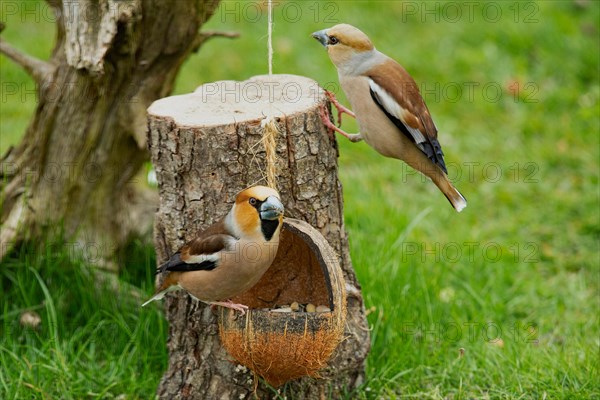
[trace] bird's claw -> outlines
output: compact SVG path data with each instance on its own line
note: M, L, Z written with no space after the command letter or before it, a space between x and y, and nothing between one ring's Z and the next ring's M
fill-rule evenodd
M360 133L354 134L350 134L346 132L340 128L334 125L330 119L328 111L323 104L319 109L319 114L324 124L328 129L328 132L337 132L352 142L358 142L362 140ZM331 137L333 138L333 134Z
M319 114L323 123L327 129L327 130L330 135L331 139L334 139L335 134L333 133L335 132L337 127L333 124L330 118L329 110L322 104L319 108Z
M356 118L355 114L351 110L344 106L340 103L339 102L333 93L327 90L325 90L325 94L328 99L334 106L338 111L338 127L341 127L342 121L342 115L345 113L354 118Z
M247 306L242 304L234 303L230 300L228 300L224 302L211 302L211 307L220 306L227 308L229 308L240 312L242 316L245 315L246 311L250 308Z

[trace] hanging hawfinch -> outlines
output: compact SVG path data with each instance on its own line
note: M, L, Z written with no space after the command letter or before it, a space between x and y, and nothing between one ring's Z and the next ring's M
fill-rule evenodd
M375 49L371 41L362 31L348 24L340 24L328 29L322 30L312 34L327 50L331 60L337 68L341 86L350 102L360 128L360 133L348 134L332 124L328 117L322 114L325 124L354 142L364 139L366 143L384 156L402 160L415 169L430 178L444 194L455 209L459 212L466 207L466 200L448 179L442 150L437 138L437 129L415 82L405 69L395 61ZM331 100L341 113L354 114L342 106L330 95Z
M244 292L256 284L272 263L277 252L284 210L277 191L263 186L254 186L239 193L231 210L225 217L199 234L196 238L187 243L165 263L158 268L157 273L168 273L154 296L142 305L144 306L154 300L162 299L166 293L172 290L184 289L194 298L212 305L219 305L241 311L243 315L248 306L231 302L231 298Z

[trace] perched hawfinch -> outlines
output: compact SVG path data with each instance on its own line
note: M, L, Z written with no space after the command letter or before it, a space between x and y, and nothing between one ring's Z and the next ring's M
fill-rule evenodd
M157 273L165 272L168 274L154 296L143 305L162 298L171 290L184 289L193 297L208 304L228 307L245 313L247 306L231 302L231 298L244 292L255 285L273 262L279 245L279 237L283 219L284 208L276 190L262 186L254 186L239 193L231 210L223 219L211 226L185 245L166 262L158 268Z
M360 133L348 134L332 124L328 117L323 114L325 124L354 142L364 139L366 143L384 156L402 160L415 169L430 178L444 194L455 209L459 212L466 207L466 200L448 179L442 150L437 138L437 129L415 82L405 69L395 61L375 49L371 41L362 31L348 24L340 24L331 28L313 33L313 37L326 47L331 60L337 68L341 86L348 98L360 128ZM345 112L353 116L354 114L331 98L340 113Z

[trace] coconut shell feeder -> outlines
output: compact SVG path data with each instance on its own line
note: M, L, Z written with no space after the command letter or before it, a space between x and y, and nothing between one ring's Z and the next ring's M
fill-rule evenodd
M221 309L219 317L219 333L223 346L238 362L266 380L271 386L278 387L290 380L305 376L318 376L318 371L324 367L335 349L342 339L346 315L346 297L344 280L337 256L321 234L305 222L294 219L285 219L279 250L273 263L258 284L232 301L248 305L250 309L243 317L229 309ZM281 311L275 307L294 303L326 305L326 311Z

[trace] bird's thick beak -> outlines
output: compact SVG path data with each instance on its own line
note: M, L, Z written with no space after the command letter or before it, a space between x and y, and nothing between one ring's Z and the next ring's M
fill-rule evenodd
M325 47L327 47L329 40L329 38L327 34L326 35L326 30L323 30L319 31L312 33L312 37L316 39Z
M278 218L284 213L284 206L278 198L274 196L269 196L260 206L259 213L260 211L260 218L264 220L274 220Z

